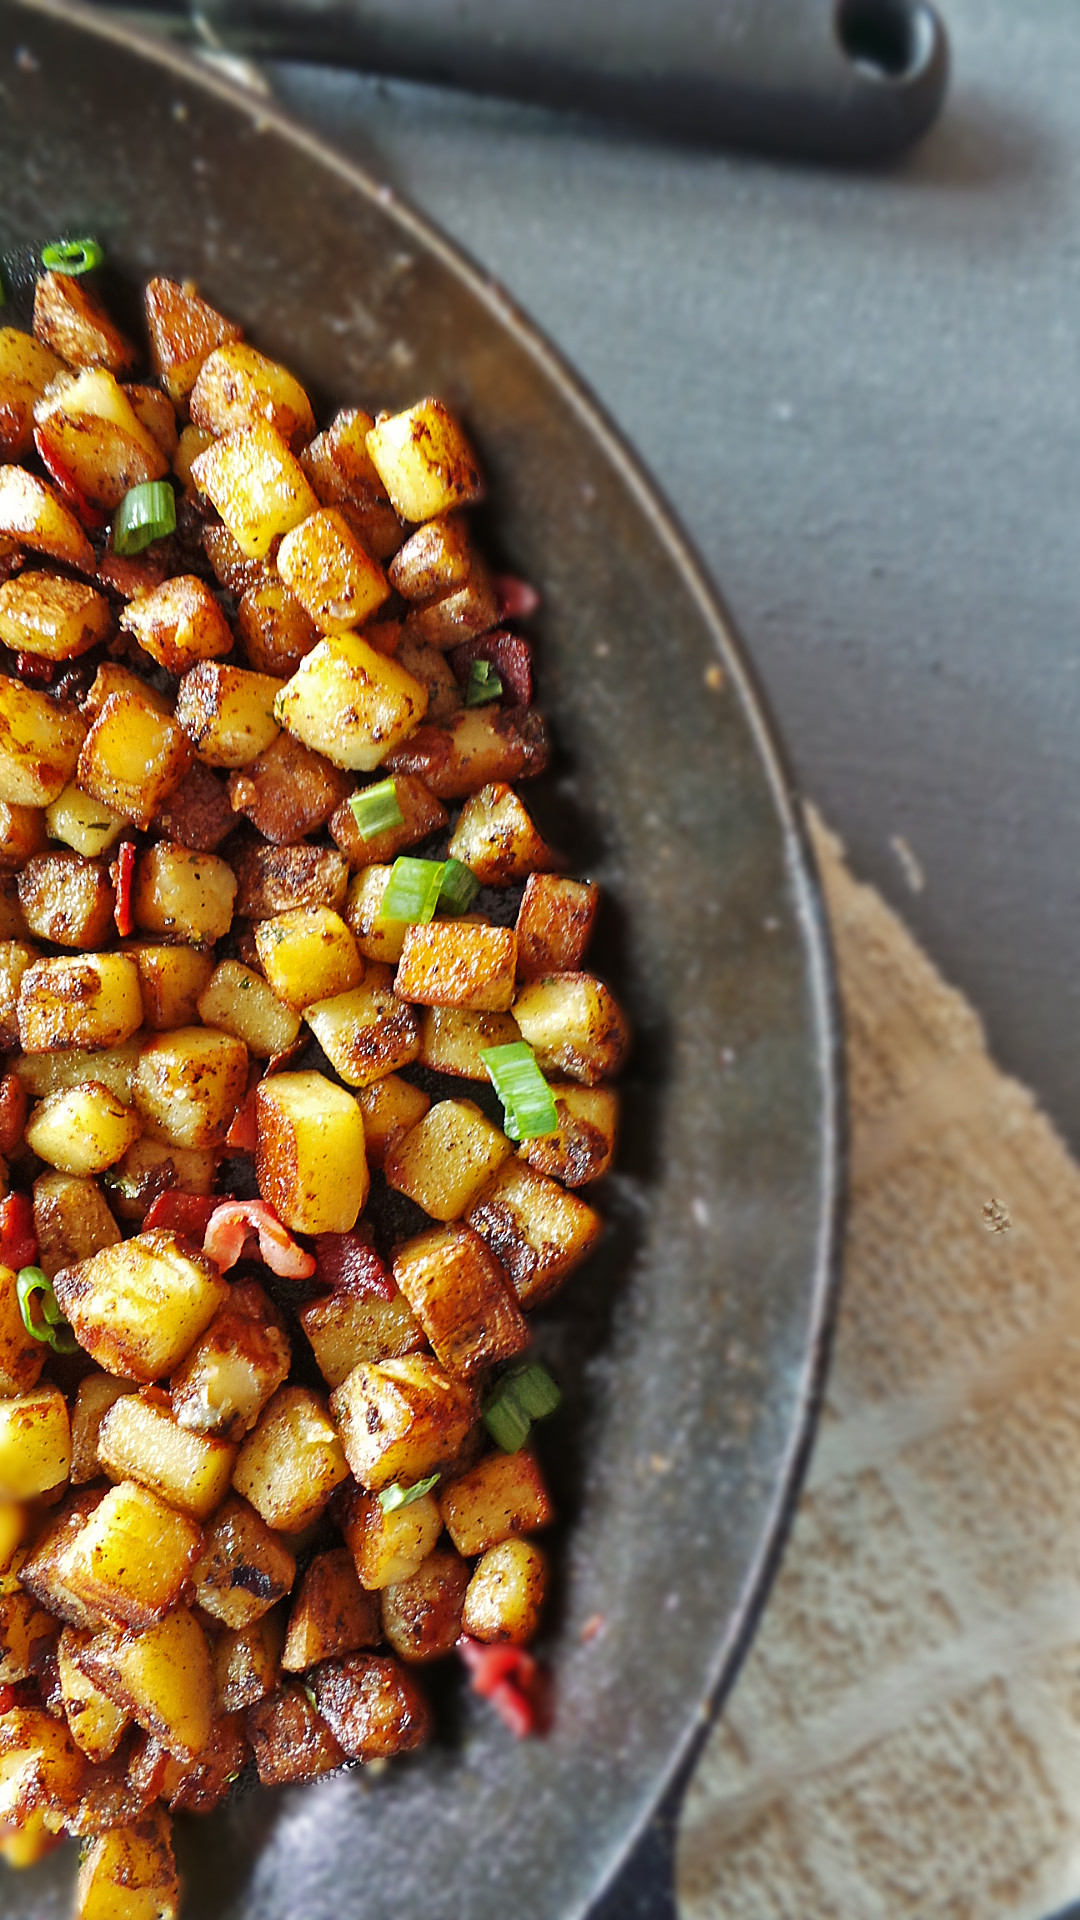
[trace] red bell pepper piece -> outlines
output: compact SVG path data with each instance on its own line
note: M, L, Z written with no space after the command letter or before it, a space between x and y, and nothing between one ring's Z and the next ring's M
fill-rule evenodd
M21 1268L38 1264L38 1243L35 1228L32 1202L26 1194L13 1191L0 1204L0 1264L18 1272Z
M115 889L114 918L120 937L129 937L133 930L132 894L136 855L136 849L133 841L125 840L120 843L117 858L112 867Z
M330 1287L358 1298L394 1299L397 1290L391 1275L377 1250L358 1233L321 1233L315 1239L316 1277Z
M189 1194L175 1189L168 1189L157 1196L149 1208L142 1223L144 1231L159 1228L175 1232L196 1242L201 1246L209 1223L215 1211L221 1204L220 1197Z
M490 1701L506 1725L520 1739L536 1733L540 1725L540 1695L542 1672L537 1661L525 1649L504 1644L487 1645L462 1634L455 1645L470 1674L473 1691Z
M257 1141L256 1114L257 1085L251 1088L235 1114L224 1143L232 1152L255 1152Z
M254 1231L258 1237L260 1258L278 1276L299 1279L311 1278L316 1270L316 1260L291 1237L271 1207L264 1202L231 1200L218 1203L207 1225L202 1250L225 1272L240 1259L247 1237Z

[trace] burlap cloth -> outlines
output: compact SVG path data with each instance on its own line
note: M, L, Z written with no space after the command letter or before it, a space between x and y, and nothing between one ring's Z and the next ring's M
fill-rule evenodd
M975 1012L942 978L878 895L852 878L836 841L814 826L834 932L848 1030L852 1157L845 1282L826 1408L795 1528L755 1644L694 1777L680 1829L678 1888L682 1920L1038 1920L1080 1893L1080 1170L1027 1091L993 1065Z

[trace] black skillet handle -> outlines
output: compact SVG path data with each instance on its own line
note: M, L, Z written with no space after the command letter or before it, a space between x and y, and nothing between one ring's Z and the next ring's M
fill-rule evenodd
M675 138L848 162L884 159L905 149L929 127L942 105L948 78L948 44L942 23L928 0L603 0L370 0L186 0L193 16L222 49L258 56L312 60L616 118L625 123ZM170 7L185 0L134 0L135 4Z

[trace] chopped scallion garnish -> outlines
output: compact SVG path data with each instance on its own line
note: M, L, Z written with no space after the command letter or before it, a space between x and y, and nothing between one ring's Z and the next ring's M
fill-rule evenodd
M393 866L378 915L378 919L421 924L430 922L438 904L446 863L399 856Z
M85 236L73 239L63 239L48 243L41 250L42 265L48 270L76 276L89 272L101 265L104 259L104 250L94 237Z
M397 797L395 781L389 778L350 797L349 805L362 838L367 841L384 831L404 824L404 817Z
M391 1513L407 1506L420 1499L434 1488L441 1476L438 1472L409 1486L394 1483L378 1492L377 1497L381 1510L385 1513Z
M113 548L118 555L127 556L139 554L153 542L174 533L176 526L175 496L171 486L165 480L139 483L127 492L119 507L113 525Z
M510 1139L519 1142L552 1134L558 1131L558 1120L554 1095L538 1066L532 1048L523 1041L482 1050L480 1056L504 1109L504 1131Z
M561 1403L561 1393L549 1374L539 1364L527 1363L507 1372L499 1380L483 1408L482 1418L489 1432L501 1450L509 1453L518 1451L528 1438L533 1422L552 1414Z
M483 658L477 658L472 663L465 694L465 707L473 707L492 702L501 698L503 691L502 681L490 662Z
M451 856L445 863L439 898L441 905L446 905L453 913L466 913L472 904L480 888L480 882L468 866Z
M36 1341L51 1346L56 1353L65 1354L77 1352L77 1343L69 1323L65 1319L57 1302L52 1284L40 1267L24 1267L17 1274L17 1298L22 1321L27 1331ZM36 1297L39 1301L41 1318L35 1315L32 1304Z

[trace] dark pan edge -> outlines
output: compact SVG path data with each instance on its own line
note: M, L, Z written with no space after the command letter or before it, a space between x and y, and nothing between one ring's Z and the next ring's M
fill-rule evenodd
M721 594L656 482L579 376L500 284L405 200L272 103L151 36L107 19L80 0L13 0L18 11L55 19L134 52L284 137L375 205L387 210L486 307L544 373L605 453L685 580L734 684L776 807L805 943L810 998L820 1035L818 1063L822 1082L823 1185L808 1345L798 1405L772 1510L727 1630L714 1655L697 1725L688 1728L658 1779L655 1799L628 1831L621 1849L605 1862L587 1904L565 1920L584 1920L634 1850L656 1808L678 1779L684 1780L748 1650L781 1560L812 1449L837 1314L848 1167L848 1141L843 1020L832 942L818 868L804 817L802 800L767 697Z

